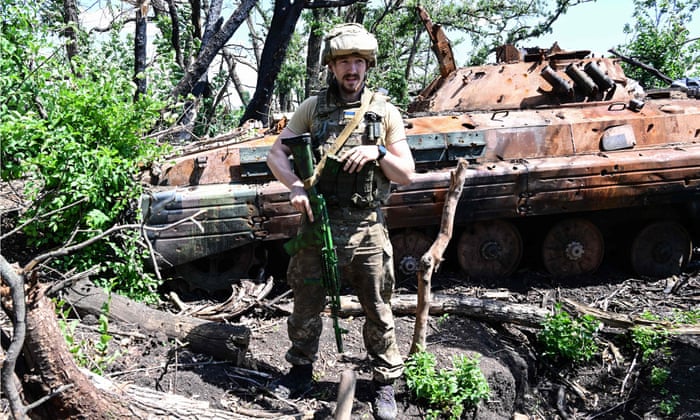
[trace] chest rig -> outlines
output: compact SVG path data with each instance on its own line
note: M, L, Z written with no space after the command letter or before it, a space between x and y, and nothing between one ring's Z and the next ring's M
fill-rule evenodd
M344 162L339 162L339 157L347 150L360 145L376 145L386 143L382 122L386 115L386 101L383 95L375 95L363 117L335 156L329 154L326 158L326 163L320 174L317 187L324 196L329 206L364 208L375 208L388 197L390 190L390 183L376 161L366 163L360 172L348 173L342 169ZM332 88L319 91L311 129L312 142L316 163L325 154L345 127L360 109L360 101L349 103L340 103L332 92ZM362 95L372 95L371 91L365 87Z

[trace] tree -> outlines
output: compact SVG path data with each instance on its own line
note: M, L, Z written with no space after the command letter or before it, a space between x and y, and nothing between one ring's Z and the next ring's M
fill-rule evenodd
M166 0L137 3L136 10L126 4L122 12L115 10L115 19L108 27L97 29L91 33L117 32L128 22L138 23L132 39L133 54L128 58L121 51L123 63L131 63L139 96L170 90L171 104L165 115L172 117L162 121L157 129L163 129L175 122L181 133L180 139L219 133L230 129L235 115L227 98L237 94L246 107L238 125L249 119L256 119L266 123L271 110L292 109L294 104L319 88L321 69L319 61L322 37L330 26L341 21L361 23L376 34L380 44L379 67L371 74L373 85L387 88L397 104L406 105L412 93L419 90L436 75L427 37L415 14L414 6L401 0L387 0L375 3L353 0L292 1L280 0L272 3L271 17L255 0L243 1L225 23L222 14L226 7L221 0L204 3L198 1ZM570 7L593 0L562 0L514 1L504 5L493 0L472 4L451 0L439 0L426 6L434 21L452 33L458 33L472 44L472 52L459 58L465 64L481 62L503 42L518 42L551 30L551 24ZM156 24L163 36L149 29L149 36L157 47L154 57L145 57L145 22ZM240 72L247 67L256 73L255 87L250 101ZM232 36L243 28L243 19L249 35L249 44L232 44ZM64 15L69 16L71 2L66 0ZM299 19L305 11L310 13L303 20ZM80 33L80 28L74 24L70 26ZM306 54L305 67L300 58ZM64 35L76 38L68 30ZM157 84L146 88L148 82ZM287 53L292 47L294 54Z
M356 2L358 0L336 0L299 2L291 0L276 0L271 25L275 29L268 34L262 54L255 92L241 119L241 123L251 119L261 121L265 126L268 122L268 115L275 81L285 59L295 26L304 8L321 8L347 6Z
M191 94L196 98L200 97L204 91L204 81L200 82L205 75L214 59L241 24L247 17L256 0L246 0L241 2L238 8L220 29L216 30L202 47L197 58L187 69L185 75L174 88L172 94L174 98L186 97ZM193 126L197 113L197 102L187 101L185 107L185 111L180 121L183 126L188 127ZM208 28L206 34L213 32L212 28ZM215 1L213 5L218 4ZM192 131L190 127L188 132ZM186 135L185 139L190 137Z
M622 53L654 68L674 80L682 78L697 71L700 47L700 39L690 39L687 25L692 19L692 15L700 6L700 0L634 0L634 12L635 24L625 24L624 32L631 35L631 41L626 45L621 47ZM626 74L637 81L646 88L660 87L667 86L666 82L657 78L652 74L638 67L624 64Z

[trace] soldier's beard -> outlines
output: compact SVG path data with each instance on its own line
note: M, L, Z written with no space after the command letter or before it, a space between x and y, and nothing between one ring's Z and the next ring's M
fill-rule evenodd
M361 77L357 74L350 74L343 77L341 81L338 84L342 92L342 93L350 95L355 94L361 91L363 86L364 82Z

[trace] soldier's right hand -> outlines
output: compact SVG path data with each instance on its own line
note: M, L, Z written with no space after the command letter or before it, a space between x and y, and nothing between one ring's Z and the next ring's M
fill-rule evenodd
M305 189L301 186L295 186L297 185L291 187L290 194L290 201L292 206L298 211L306 214L310 222L314 222L314 218L308 195Z

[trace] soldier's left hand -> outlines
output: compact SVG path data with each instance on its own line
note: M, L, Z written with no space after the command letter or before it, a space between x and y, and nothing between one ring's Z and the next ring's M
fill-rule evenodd
M380 154L376 145L364 145L362 146L358 146L344 152L341 156L341 161L345 162L343 170L350 173L361 171L364 165L368 162L375 161Z

